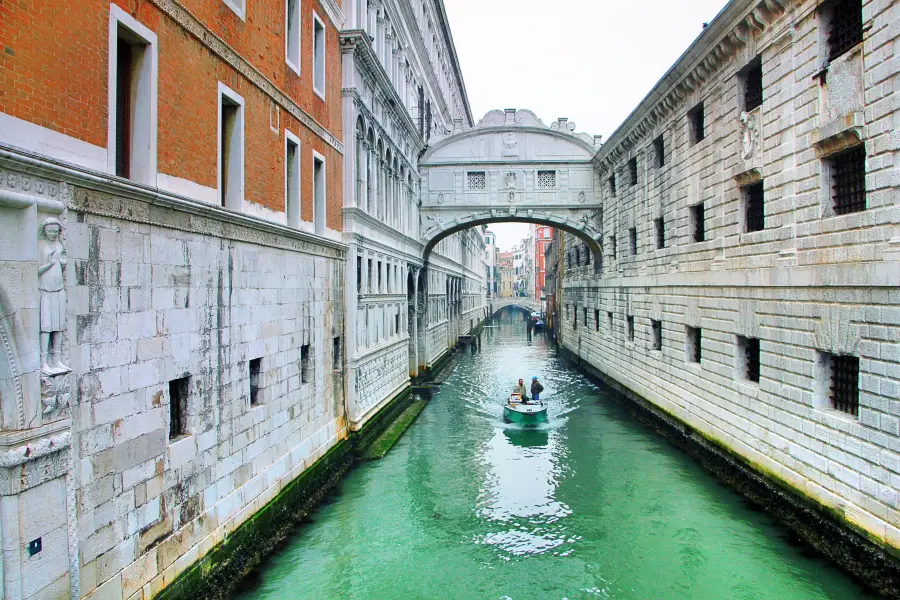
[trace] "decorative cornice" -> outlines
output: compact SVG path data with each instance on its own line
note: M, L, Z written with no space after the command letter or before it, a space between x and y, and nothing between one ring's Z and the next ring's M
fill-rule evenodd
M320 5L329 19L338 31L345 26L346 17L338 4L335 0L319 0Z
M0 144L0 166L35 174L76 186L76 190L67 192L68 209L136 222L149 223L170 228L332 258L343 258L347 249L346 245L216 205L206 203L120 178L45 158L17 148Z
M261 72L231 47L176 0L149 0L165 14L177 23L214 54L237 71L290 114L339 152L343 154L343 144L322 125L306 112Z
M610 172L618 161L627 156L653 128L677 111L692 93L704 85L753 38L769 27L787 11L791 0L756 0L755 6L750 0L730 2L659 81L649 93L596 153L594 162L600 172Z

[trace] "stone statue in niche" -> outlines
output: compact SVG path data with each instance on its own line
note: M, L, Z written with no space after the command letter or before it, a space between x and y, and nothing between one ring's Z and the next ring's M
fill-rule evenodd
M753 157L756 151L759 133L756 121L756 117L745 111L740 114L741 130L741 159L745 161Z
M518 153L518 136L516 132L506 132L503 136L503 145L502 156L516 156Z
M59 220L50 216L42 222L40 227L39 252L40 264L38 268L40 299L40 344L41 372L46 375L54 375L66 373L70 370L62 361L62 342L66 319L66 295L64 281L64 275L67 264L67 257L60 239L62 232L62 226Z

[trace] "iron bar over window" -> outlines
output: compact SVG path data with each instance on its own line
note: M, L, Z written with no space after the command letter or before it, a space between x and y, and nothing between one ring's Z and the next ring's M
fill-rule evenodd
M759 383L760 379L760 340L755 338L746 338L744 346L746 361L746 376L747 380Z
M832 356L831 399L834 408L841 411L857 416L859 404L859 358L852 356Z
M838 0L831 5L828 40L829 48L829 62L834 60L863 41L862 5L861 0Z
M746 69L744 76L744 110L748 112L762 105L763 99L762 73L761 60L757 58Z
M862 211L866 209L865 171L865 147L861 145L836 155L831 159L832 165L834 210L835 214L839 215Z
M744 187L745 203L746 231L751 232L760 231L764 229L764 186L763 181L759 181Z

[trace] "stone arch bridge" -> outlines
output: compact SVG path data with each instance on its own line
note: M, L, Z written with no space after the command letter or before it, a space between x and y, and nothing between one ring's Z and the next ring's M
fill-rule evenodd
M489 111L474 128L456 131L433 142L419 161L422 177L421 200L421 240L426 260L432 248L446 236L469 227L496 222L524 222L548 225L576 235L584 241L599 265L602 240L599 177L591 162L600 144L599 138L575 132L575 125L562 118L547 126L529 110L506 109Z
M488 304L490 314L494 314L505 308L513 306L521 308L530 312L536 312L541 310L541 301L536 299L525 297L506 297L504 298L496 298L489 301Z

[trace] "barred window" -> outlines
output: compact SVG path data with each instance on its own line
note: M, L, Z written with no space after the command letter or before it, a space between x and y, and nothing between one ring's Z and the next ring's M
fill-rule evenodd
M830 5L830 12L828 37L829 53L829 61L833 61L863 41L862 0L837 0Z
M686 326L685 349L685 354L687 362L700 363L701 361L701 341L702 337L700 328Z
M598 309L594 309L594 311L595 331L599 332L600 328L600 312Z
M763 181L758 181L743 187L743 191L745 207L745 231L750 232L761 231L765 228L764 195L764 186Z
M484 190L486 187L486 175L484 171L475 171L473 172L468 172L467 177L468 189L473 190Z
M743 72L742 76L744 91L744 111L750 111L762 105L763 101L763 81L762 74L761 59L758 57L748 65Z
M629 341L634 341L635 337L634 316L632 315L627 315L626 320L627 318L627 333Z
M662 350L662 328L661 321L657 320L651 320L652 338L652 346L653 350Z
M637 185L638 181L637 159L633 158L628 161L627 165L629 176L629 185L633 186Z
M738 342L739 358L742 364L743 375L746 380L759 383L760 379L760 340L755 338L749 338L738 335Z
M691 143L694 144L698 143L703 140L705 136L704 107L703 103L701 102L688 112L688 118L690 127Z
M832 172L834 213L840 215L866 210L865 165L866 156L864 146L860 145L836 155L830 159Z
M631 252L632 256L636 256L638 251L638 244L637 231L635 227L629 229L630 244L631 246Z
M661 249L665 247L665 238L664 219L661 217L654 219L654 224L655 228L657 249Z
M832 408L858 417L859 399L859 357L827 354L826 359L830 373L830 400Z
M608 183L611 197L612 196L616 196L616 184L615 177L616 176L612 175L608 178Z
M665 148L664 139L662 135L653 140L653 145L656 162L656 165L659 169L665 165Z
M550 170L537 171L537 187L540 189L551 189L556 187L556 171Z
M693 242L701 242L705 240L705 222L704 207L703 203L701 203L690 207L690 212L692 231L692 238Z
M611 311L607 311L607 330L610 335L613 333L614 325L613 314Z

